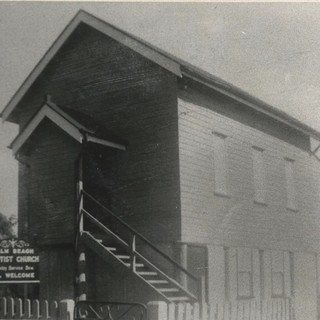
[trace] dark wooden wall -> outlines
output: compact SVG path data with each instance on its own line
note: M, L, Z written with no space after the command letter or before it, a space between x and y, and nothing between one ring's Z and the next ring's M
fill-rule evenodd
M23 229L30 240L35 237L38 244L72 243L74 234L76 183L76 160L79 153L80 147L78 143L49 120L44 120L35 131L29 141L23 148L21 152L24 163L21 166L22 175L19 180L23 183L20 187L19 208L19 226L22 233Z
M83 25L74 34L55 57L19 104L19 123L22 128L41 105L46 94L50 94L54 102L62 106L68 106L91 116L114 133L128 142L126 151L119 151L115 153L113 173L113 194L112 209L145 235L161 242L179 239L180 234L179 221L180 204L179 196L178 148L176 78L168 72L122 45ZM52 180L58 179L60 170L65 166L63 158L58 164L56 152L68 153L70 149L64 147L59 151L62 142L52 139L53 132L43 132L42 136L47 149L53 151L50 157L44 152L37 152L37 156L30 153L26 160L34 167L34 161L41 161L44 172L52 172L50 184L37 173L36 186L26 185L30 172L20 169L20 222L24 219L24 210L34 208L25 202L25 189L29 189L29 201L38 203L38 189L45 189L47 193L60 195L57 189L59 184L53 184ZM65 222L64 212L70 209L63 200L58 208L46 207L47 211L60 210L61 215L57 216L57 220L43 219L37 220L39 209L30 211L31 218L37 221L35 228L41 230L54 228L54 223ZM70 231L73 227L69 225L60 230L60 239L71 239ZM64 189L64 196L73 201L74 187L67 183L65 187L71 188L67 193Z
M63 246L48 246L43 249L40 254L40 299L43 300L45 299L49 301L74 298L74 283L75 279L74 274L74 250L72 246Z
M25 237L39 246L40 256L40 298L49 300L71 298L74 294L73 284L74 280L74 252L72 243L74 239L75 221L76 170L75 163L81 147L78 143L49 120L44 120L35 131L29 140L23 147L20 155L23 162L20 166L19 203L19 231L21 236Z

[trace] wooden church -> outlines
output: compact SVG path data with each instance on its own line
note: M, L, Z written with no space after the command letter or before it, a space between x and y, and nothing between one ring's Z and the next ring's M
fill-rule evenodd
M245 299L272 299L291 298L294 302L296 319L316 319L319 295L320 203L320 164L313 154L310 139L320 140L320 133L243 91L81 10L65 29L31 73L2 112L2 119L19 124L20 132L10 146L19 163L19 237L36 242L40 249L40 298L53 299L76 298L81 300L138 301L163 300L169 302L200 301L229 301Z

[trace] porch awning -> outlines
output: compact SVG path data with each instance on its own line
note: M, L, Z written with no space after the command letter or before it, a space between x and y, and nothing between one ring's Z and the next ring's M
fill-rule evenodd
M13 141L9 146L15 155L45 118L47 118L76 140L81 143L85 141L122 150L126 149L124 142L109 132L89 116L77 111L67 108L58 107L57 105L48 100L42 106Z

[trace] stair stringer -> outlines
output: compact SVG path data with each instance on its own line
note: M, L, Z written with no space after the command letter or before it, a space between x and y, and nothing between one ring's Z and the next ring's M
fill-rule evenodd
M129 268L127 264L122 261L122 260L117 258L115 254L114 254L103 245L101 241L99 241L89 232L83 230L81 237L81 241L86 244L89 248L97 254L105 261L110 264L110 261L117 262L117 266L121 267L121 271L125 272L129 272L134 275L150 287L165 301L171 303L173 302L173 300L164 295L158 288L153 285L140 275ZM174 286L179 288L187 297L181 301L188 302L195 301L197 297L195 297L174 280L167 276L162 271L158 269L159 273L164 277L168 279L168 283L172 284ZM142 255L136 252L137 256L141 259L148 264L150 264ZM129 246L122 244L123 247L124 245L129 252Z

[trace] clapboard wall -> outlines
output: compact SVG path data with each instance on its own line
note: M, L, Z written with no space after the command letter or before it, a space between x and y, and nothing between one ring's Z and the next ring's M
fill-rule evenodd
M41 104L46 94L50 94L57 105L70 107L89 115L112 132L127 141L127 150L116 152L114 173L113 196L112 209L120 216L144 234L158 241L161 235L165 241L175 240L180 236L179 217L180 208L179 195L178 147L176 78L168 72L117 42L86 26L80 25L75 32L42 73L18 106L18 115L20 127L24 126ZM35 187L25 183L27 172L21 168L20 179L20 208L28 206L23 203L25 189L30 187L29 199L37 198L37 194L32 192ZM52 160L43 152L41 158L36 161L46 162L48 167L55 166L63 168L64 164ZM56 149L56 141L48 135L42 138L46 140L47 148ZM47 197L51 198L57 191L52 188L47 188ZM64 222L64 217L60 216L56 219ZM30 210L29 215L39 214ZM68 208L60 208L61 213ZM74 188L68 192L73 195ZM41 179L36 182L41 185Z
M27 230L26 234L30 240L34 240L39 244L53 244L70 243L74 240L75 220L76 186L76 179L77 173L76 160L80 150L79 144L49 120L45 120L39 126L32 135L27 144L26 143L20 153L23 155L23 176L19 178L22 180L24 188L21 191L24 197L19 197L20 204L19 213L19 227Z
M309 143L308 138L302 134L252 110L248 112L244 106L216 92L205 91L187 83L180 88L178 105L179 119L179 142L182 230L182 241L209 244L219 244L225 246L237 246L289 250L318 251L320 226L318 210L320 202L320 169L319 164L308 154ZM262 149L265 175L265 203L256 203L254 196L253 157L254 148ZM216 193L216 177L220 172L215 172L214 136L223 137L225 146L226 194ZM293 160L293 172L296 208L288 208L287 201L285 162Z

